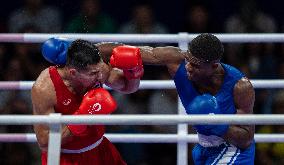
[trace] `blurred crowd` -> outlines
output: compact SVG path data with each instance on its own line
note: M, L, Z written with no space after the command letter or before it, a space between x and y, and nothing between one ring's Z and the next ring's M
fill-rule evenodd
M125 5L125 9L128 14L119 19L110 12L104 9L103 1L97 0L81 0L72 15L64 13L71 10L63 10L64 4L50 4L43 0L24 0L20 5L11 10L6 19L0 18L0 33L128 33L155 34L184 32L193 33L280 33L284 31L284 22L259 6L256 0L240 0L235 6L234 11L221 18L212 17L212 10L206 0L193 2L183 6L182 11L168 10L163 13L157 13L150 1L136 3L131 5ZM240 69L251 79L284 79L284 43L234 43L225 45L225 53L223 61ZM41 57L40 44L0 43L0 81L34 81L42 70L51 65ZM119 105L116 114L177 114L177 96L176 90L141 90L128 96L112 92ZM171 165L176 164L176 144L115 143L124 158L129 165L150 165L155 164ZM0 143L0 165L40 164L40 152L36 143ZM30 90L0 90L0 106L1 114L32 114ZM256 98L254 110L254 114L284 114L284 90L278 89L256 89ZM257 143L255 164L284 164L284 143ZM107 133L177 133L177 126L107 126ZM142 80L169 80L170 76L165 68L161 66L145 66L145 74ZM1 133L33 133L32 126L2 126L0 128ZM284 126L256 126L256 133L282 133ZM176 18L174 22L180 22L177 26L169 24L167 17L171 18L172 12L184 13L184 17ZM164 44L156 43L149 46L159 46ZM191 154L189 153L189 163L192 164ZM188 144L190 152L193 144ZM190 126L189 132L194 133ZM223 13L228 13L225 8ZM116 9L117 14L120 9ZM158 19L158 15L163 19Z

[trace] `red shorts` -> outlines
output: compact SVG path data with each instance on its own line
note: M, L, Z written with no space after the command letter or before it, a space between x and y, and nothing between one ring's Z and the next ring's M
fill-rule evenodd
M61 153L60 158L60 165L126 165L126 164L115 147L105 136L100 145L99 145L93 149L82 153L74 154L65 153ZM46 152L42 152L41 159L42 157L42 165L47 165L47 154Z

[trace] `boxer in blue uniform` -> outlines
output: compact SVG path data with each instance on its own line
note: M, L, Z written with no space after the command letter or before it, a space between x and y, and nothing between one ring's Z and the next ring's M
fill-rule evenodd
M168 46L155 48L146 46L139 47L142 57L143 63L153 65L165 65L167 68L175 83L179 96L188 115L203 114L252 114L255 98L255 92L251 83L247 77L237 69L232 66L220 62L224 51L223 45L217 37L211 34L201 34L194 38L190 44L187 52L175 47ZM194 125L198 135L199 142L194 148L192 152L194 162L196 165L219 164L226 164L249 165L254 164L255 149L254 134L255 129L254 125ZM56 60L53 59L52 62L57 64Z
M176 47L140 47L144 64L166 65L175 83L179 96L188 115L203 114L252 114L255 97L255 93L252 84L244 74L234 67L220 62L224 51L223 45L217 37L211 34L200 34L190 42L189 51L183 51ZM192 152L195 165L214 164L241 164L245 165L254 164L255 149L254 134L254 125L193 125L198 134L199 142L194 148Z

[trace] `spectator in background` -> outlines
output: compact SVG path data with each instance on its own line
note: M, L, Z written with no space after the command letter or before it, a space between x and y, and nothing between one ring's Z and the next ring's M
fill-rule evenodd
M140 3L136 5L135 5L132 10L132 14L128 14L131 16L130 20L121 26L119 30L120 33L131 34L137 34L135 33L142 34L159 34L168 33L168 30L166 26L165 26L161 23L156 21L154 12L152 8L149 4L145 3ZM159 73L158 71L157 73L157 66L151 66L149 65L144 67L145 69L145 73L143 79L155 79ZM163 44L147 44L154 47L159 46L163 46ZM144 44L140 44L138 45L142 45Z
M21 65L21 61L17 58L13 57L9 62L7 65L8 66L5 71L4 77L4 81L19 81L24 80L24 78L26 74L25 66ZM30 104L29 108L31 108L30 101L30 92L27 90L0 90L0 96L1 100L0 101L0 105L1 107L6 105L10 103L9 102L10 100L21 99L26 100L24 101ZM2 113L10 113L10 111L5 107Z
M121 26L119 32L122 33L140 33L144 34L153 33L159 34L164 33L168 33L168 31L166 27L162 24L156 21L155 19L155 15L153 12L153 10L150 5L146 4L139 4L135 6L134 5L132 12L132 16L129 22L126 23Z
M256 1L254 0L242 0L240 1L239 2L239 6L238 13L231 15L227 20L225 24L225 31L231 33L236 33L255 32L267 33L270 32L276 32L277 28L275 20L269 15L263 12L257 5Z
M275 94L273 98L272 110L273 114L284 114L284 90L282 89L283 90L278 90ZM282 143L274 143L272 149L271 147L272 153L272 157L274 161L275 164L284 164L284 160L283 156L284 152L284 144ZM274 133L283 133L284 131L284 126L282 125L276 125L278 126L273 126L274 130Z
M257 75L258 78L267 79L273 79L277 77L277 62L276 45L273 43L264 43L266 44L262 44L263 50L261 54L260 61L260 65L266 67L260 67L258 71L259 71Z
M162 89L160 90L156 90L151 94L149 98L149 102L148 106L149 114L153 114L155 115L159 114L164 115L177 114L178 112L178 97L176 89ZM161 143L162 144L153 144L149 146L149 151L152 162L155 164L171 165L176 163L176 144L168 144L170 143L165 144ZM151 126L152 130L152 133L175 134L177 133L177 125L153 125ZM160 72L160 74L157 78L160 80L170 80L170 76L168 72ZM161 148L163 148L163 151L161 151Z
M256 151L257 155L256 164L260 165L273 164L284 164L284 160L283 156L284 152L284 144L282 143L258 143L256 146ZM272 108L272 113L275 114L283 114L284 112L284 90L278 90L274 95L273 99ZM265 125L267 126L258 126L260 127L257 131L257 133L265 133L269 134L274 133L283 133L284 131L284 126L280 125L275 126L269 125Z
M7 63L7 59L9 56L8 50L7 49L7 45L1 43L0 48L0 71L1 69L0 75L0 79L3 80L4 78L4 71Z
M118 107L115 113L118 114L147 114L148 112L148 102L149 94L150 94L148 90L140 90L133 93L132 93L127 96L122 94L118 92L113 92L113 95L116 101L117 101ZM127 163L129 165L146 165L148 161L147 156L148 156L148 152L147 151L148 145L147 145L143 143L117 143L119 144L115 144L124 159ZM122 125L115 125L113 126L108 126L108 132L118 133L131 134L144 133L148 131L146 130L149 130L147 126Z
M254 1L256 0L241 0L238 5L239 5L238 12L228 17L226 21L224 26L225 32L230 33L273 33L277 31L277 26L275 20L269 15L265 13L258 7L256 2ZM238 44L228 44L226 49L227 51L226 55L229 55L225 58L229 61L227 62L235 65L242 62L238 61L243 54L244 56L243 43L242 45ZM266 51L266 54L270 54L272 52L268 52L264 49L266 49L269 51L273 51L270 46L264 46L263 52L264 51ZM255 60L259 60L260 56L261 55L257 55Z
M73 19L70 22L67 26L66 32L75 33L112 33L116 32L116 26L113 19L105 13L101 11L100 1L98 0L82 0L81 3L81 9L79 14Z
M213 27L211 23L209 23L210 19L207 8L205 6L197 4L192 6L187 10L186 15L185 26L184 31L191 33L199 33L214 32L214 25Z
M26 74L25 75L22 79L18 79L21 80L35 80L42 70L48 66L48 62L44 59L40 53L40 45L38 44L32 43L34 44L28 43L17 43L13 45L14 47L14 54L15 58L19 59L21 66L23 67ZM20 29L19 33L36 33L40 31L37 27L30 25L32 26L27 26L22 29Z
M6 47L0 47L0 57L3 64L2 80L7 81L13 81L34 80L40 72L40 68L44 67L48 64L39 53L39 48L37 44L16 43L11 45L12 50L8 56ZM31 114L31 107L32 109L30 98L30 90L0 90L0 106L3 114ZM38 30L33 26L27 26L19 30L20 33L29 33L38 32ZM18 128L19 126L15 127L10 128ZM19 132L18 130L13 132Z
M17 33L22 29L29 26L33 26L37 28L39 32L48 33L52 33L61 32L62 24L61 12L56 8L52 6L46 6L43 2L43 0L25 0L25 2L24 6L12 12L9 17L8 24L8 28L9 32L16 33Z
M177 111L178 106L177 102L178 100L177 91L174 89L166 89L162 90L156 90L150 95L149 100L148 111L149 109L149 114L177 114L178 109ZM176 133L177 131L177 126L175 125L166 126L164 125L153 125L152 128L154 133ZM166 72L161 72L159 77L157 78L160 80L170 80L170 75Z

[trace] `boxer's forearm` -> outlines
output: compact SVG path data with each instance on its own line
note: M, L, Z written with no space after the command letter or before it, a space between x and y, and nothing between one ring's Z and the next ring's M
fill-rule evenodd
M109 63L111 55L112 55L112 51L115 47L119 46L124 45L123 43L115 42L101 42L96 44L95 44L98 48L101 54L102 58L104 62Z
M254 126L230 126L227 132L224 136L223 138L230 143L242 149L245 149L249 147L253 140L254 136Z

